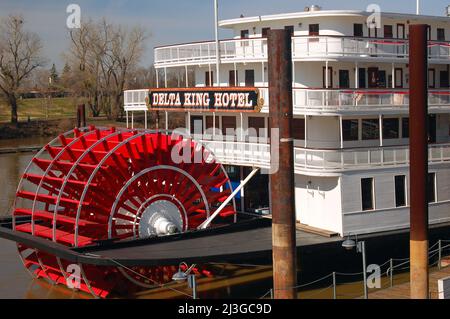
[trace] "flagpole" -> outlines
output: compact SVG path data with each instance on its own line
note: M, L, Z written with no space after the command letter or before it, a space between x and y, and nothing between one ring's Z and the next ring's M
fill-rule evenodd
M215 32L216 52L216 86L220 86L220 52L219 35L219 31L218 11L218 0L214 0L215 21Z

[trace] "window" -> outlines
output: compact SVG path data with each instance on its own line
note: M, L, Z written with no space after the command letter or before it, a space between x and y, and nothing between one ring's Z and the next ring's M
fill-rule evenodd
M428 120L428 142L432 144L432 143L436 143L437 139L437 118L436 114L430 114Z
M349 120L344 120L342 121L343 131L343 140L346 141L357 141L359 138L359 121L356 119L353 119Z
M293 138L297 140L305 140L305 119L293 119Z
M436 70L434 69L429 69L428 72L428 78L429 88L435 88L436 86L435 80L436 76Z
M445 29L441 28L438 28L437 31L437 40L440 41L446 41L445 33Z
M400 39L405 39L405 25L403 24L397 24L397 38Z
M365 211L373 210L375 209L374 200L374 187L373 178L365 178L361 180L361 188L362 206L362 210Z
M378 87L382 88L386 88L387 85L386 72L387 71L381 70L379 71L378 72Z
M286 26L285 29L287 31L289 31L290 35L293 36L294 36L294 26Z
M383 119L383 139L397 139L400 137L399 128L399 119L397 118L385 118L387 119Z
M368 75L368 84L369 88L377 88L379 85L379 69L375 67L371 67L367 69Z
M359 68L358 71L358 87L361 88L366 88L366 69L364 68Z
M203 135L203 116L191 116L190 129L190 133L196 135Z
M262 28L262 37L267 37L268 35L268 31L272 28L267 27L266 28Z
M354 36L357 37L363 37L363 24L354 24Z
M429 173L428 176L428 202L431 203L435 203L436 201L436 173Z
M393 38L393 26L391 25L385 25L384 28L384 37L387 38Z
M213 71L209 72L207 72L209 71L205 72L205 86L208 87L212 86L212 85L214 81L214 73Z
M265 118L263 117L249 117L248 120L249 136L252 137L265 137Z
M212 130L214 127L214 117L212 116L206 116L205 119L205 129L208 130Z
M443 88L448 88L449 86L449 72L447 71L440 71L440 87Z
M406 176L395 176L395 197L396 207L405 207L406 205Z
M409 138L409 118L402 118L402 137L405 138Z
M309 27L309 36L319 36L320 30L319 24L310 24Z
M403 88L403 69L401 68L395 68L395 88Z
M363 119L362 122L362 139L365 140L375 140L380 138L379 133L379 120L377 119Z
M238 86L238 72L234 70L230 70L232 71L229 71L229 85L230 87L234 87Z
M245 70L245 86L248 87L254 87L255 85L255 74L254 70Z
M227 135L227 130L232 130L230 129L236 130L236 117L232 116L222 116L222 133L225 137ZM232 132L228 132L230 135ZM232 134L235 135L235 132Z
M350 82L349 71L347 70L339 70L339 87L342 88L349 88L350 86Z
M249 30L241 30L241 39L245 39L249 38Z

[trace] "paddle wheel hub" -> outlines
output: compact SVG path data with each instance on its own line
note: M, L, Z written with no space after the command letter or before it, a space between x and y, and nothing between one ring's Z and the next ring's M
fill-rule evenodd
M197 230L232 193L230 181L222 165L216 162L213 155L203 145L182 136L159 132L111 129L90 127L71 131L61 135L47 145L36 155L28 166L18 187L13 214L15 231L27 233L70 247L82 247L96 244L104 240L128 240L170 235ZM155 267L135 267L128 269L120 267L96 267L88 265L76 265L81 268L79 288L98 297L105 297L113 292L130 293L141 287L154 287L168 282L178 269L178 265ZM66 284L71 275L69 262L19 243L18 250L25 266L33 276L58 284ZM232 223L237 220L234 200L222 210L212 226ZM28 217L31 222L21 223L15 222L19 218ZM209 271L194 267L197 273L210 275Z

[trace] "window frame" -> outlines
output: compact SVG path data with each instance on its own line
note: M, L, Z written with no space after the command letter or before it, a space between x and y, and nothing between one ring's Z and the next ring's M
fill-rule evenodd
M391 140L400 139L400 118L396 117L385 117L387 118L383 118L382 122L383 126L382 128L383 132L383 140ZM394 122L394 120L396 121L397 125L397 136L395 137L388 137L389 134L386 134L385 123L386 122Z
M361 140L364 141L372 141L379 140L380 138L380 123L379 119L371 118L367 118L365 119L361 119ZM374 137L368 138L366 137L365 139L364 132L365 122L372 122L376 124L377 129L377 133Z
M369 212L374 211L376 210L375 183L375 178L373 177L363 177L365 178L361 178L360 184L361 202L361 211L364 212ZM363 188L363 181L365 180L370 180L371 182L371 200L372 204L370 209L365 209L364 207Z
M308 31L308 35L312 37L315 37L320 36L320 24L316 23L312 23L314 24L309 24ZM317 31L312 31L312 27L314 27L317 26Z
M342 119L342 134L343 142L350 142L359 141L359 137L360 123L359 119ZM344 122L349 122L350 124L356 122L356 139L346 139L346 135L345 133L346 131L344 126ZM353 129L352 125L350 125L349 129L350 135L348 136L352 136Z
M398 208L403 208L408 207L408 199L409 201L408 194L408 186L407 176L405 175L394 175L394 197L395 207ZM403 178L403 183L404 183L403 187L404 197L404 205L399 205L397 201L397 178L399 178L399 177Z

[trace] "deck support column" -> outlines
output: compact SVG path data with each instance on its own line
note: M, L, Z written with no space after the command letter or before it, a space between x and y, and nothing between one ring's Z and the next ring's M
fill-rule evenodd
M428 231L428 202L427 198L428 190L428 91L427 75L428 71L427 29L427 25L410 25L410 95L410 181L411 197L410 220L411 224L410 235L410 239L411 295L411 299L429 299L429 276L428 253L429 246Z
M277 171L272 173L270 177L272 222L273 268L274 287L275 299L296 299L297 272L296 267L296 233L294 169L294 141L292 137L293 106L292 85L293 81L292 74L292 49L291 34L284 30L273 30L268 32L268 43L269 61L268 65L269 75L269 86L270 118L272 130L278 129L279 134L279 149L275 149L276 143L272 140L278 136L271 135L271 168L278 167ZM279 159L279 163L274 163L275 159ZM274 152L279 152L277 157Z

